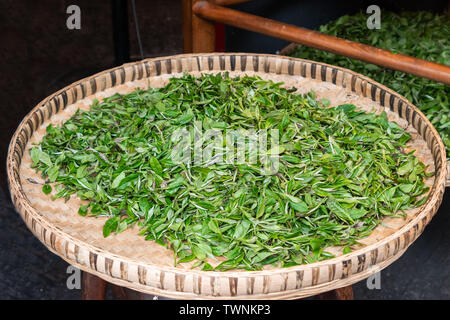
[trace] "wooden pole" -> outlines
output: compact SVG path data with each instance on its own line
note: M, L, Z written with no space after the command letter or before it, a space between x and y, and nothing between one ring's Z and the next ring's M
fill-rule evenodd
M192 53L209 53L215 51L215 23L209 20L207 20L193 13L192 18ZM203 2L209 4L207 1L191 0L194 7L198 2Z
M327 35L314 31L249 14L235 10L215 5L207 1L195 1L193 8L194 16L219 22L256 32L298 43L311 47L367 62L419 76L447 84L450 84L450 67L448 66L400 54L394 54L386 50L379 49L374 47L351 41Z
M192 0L182 0L182 18L183 40L183 49L184 53L192 53Z

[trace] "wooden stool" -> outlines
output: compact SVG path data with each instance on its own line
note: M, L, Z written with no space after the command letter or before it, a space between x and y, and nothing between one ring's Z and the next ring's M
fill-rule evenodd
M137 293L135 297L130 297L128 293L126 288L122 287L112 284L107 283L106 281L96 276L86 272L83 272L81 298L84 300L104 300L106 295L106 289L108 284L110 286L115 297L116 298L121 300L134 299L143 293ZM314 296L315 299L320 300L354 300L354 295L353 290L351 285L349 286L343 287Z

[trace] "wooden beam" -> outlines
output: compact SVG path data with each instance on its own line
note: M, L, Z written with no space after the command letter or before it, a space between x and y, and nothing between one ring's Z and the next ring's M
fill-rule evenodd
M183 41L183 49L184 53L192 53L192 0L182 0L182 19Z
M217 5L226 6L233 5L241 3L244 3L252 1L253 0L213 0L213 3Z
M388 51L359 43L327 35L299 27L231 9L219 6L206 1L195 1L193 8L195 15L204 19L220 22L237 27L302 44L307 46L341 55L396 70L412 74L447 84L450 84L450 67L448 66L400 54L394 54Z

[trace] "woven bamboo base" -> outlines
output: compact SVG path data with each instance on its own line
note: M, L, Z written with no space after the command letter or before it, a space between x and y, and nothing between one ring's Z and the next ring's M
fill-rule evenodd
M32 232L53 252L71 264L115 284L146 293L175 298L204 299L288 299L310 296L354 283L382 269L397 259L422 232L437 210L442 200L447 169L444 147L437 132L423 114L405 99L391 90L363 76L341 68L310 61L270 55L244 54L199 54L150 59L105 71L75 83L50 96L34 108L24 119L11 140L7 164L8 180L14 205ZM172 76L181 76L184 71L196 75L202 72L216 73L229 70L231 75L256 74L265 79L284 82L287 87L295 86L300 93L314 89L318 98L327 97L333 105L344 103L353 103L365 111L387 112L389 120L395 120L413 136L407 148L417 150L416 154L435 174L424 182L431 187L427 202L421 207L407 212L407 218L388 218L369 236L361 241L363 246L355 248L350 254L342 255L342 248L327 248L337 256L325 261L282 269L269 266L261 271L240 271L214 272L192 270L189 263L174 267L172 252L137 235L137 229L131 230L104 239L101 232L105 218L82 217L76 214L81 201L74 198L65 203L62 199L53 201L41 192L43 179L30 168L31 160L28 150L33 142L39 141L45 133L45 128L49 123L58 124L69 118L77 108L88 109L94 98L101 99L116 92L127 93L138 87L161 86Z

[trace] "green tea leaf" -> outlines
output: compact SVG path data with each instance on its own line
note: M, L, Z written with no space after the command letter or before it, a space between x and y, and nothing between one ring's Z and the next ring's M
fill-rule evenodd
M309 212L308 211L308 207L306 203L302 201L296 202L290 201L289 203L292 209L293 209L298 212L303 213Z
M120 217L111 217L113 218L109 218L105 223L103 229L103 235L105 238L109 236L112 233L110 232L114 232L117 230Z
M112 189L116 189L120 184L121 182L126 176L125 172L121 172L112 182L111 187Z
M162 176L163 170L163 169L160 163L155 157L151 157L150 160L150 165L153 171L157 174L161 176Z
M51 193L52 191L52 187L48 184L44 184L46 185L43 185L42 189L43 193L47 195Z
M260 270L270 263L277 267L286 267L328 259L334 256L324 250L328 247L358 246L358 240L368 235L387 216L399 216L425 202L428 189L424 180L434 174L411 152L403 152L404 144L412 138L402 127L388 120L387 114L366 113L353 105L330 106L327 100L317 101L315 93L297 94L295 88L286 89L282 84L247 75L233 78L226 73L193 75L170 78L164 87L140 89L125 95L117 94L94 102L88 111L79 110L62 125L47 127L47 133L39 144L30 149L34 169L48 182L53 182L56 192L51 198L77 198L84 201L78 210L78 214L105 220L103 234L120 233L137 225L136 231L146 239L174 251L174 264L192 262L191 267L220 271L235 269ZM42 192L51 193L52 187L45 183ZM176 155L187 161L177 161L173 155L175 149ZM211 263L217 256L221 263ZM247 147L239 150L240 144Z

